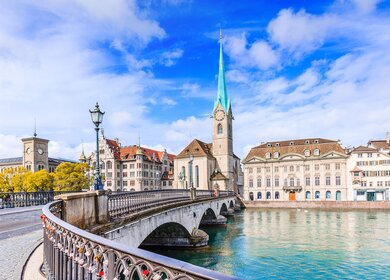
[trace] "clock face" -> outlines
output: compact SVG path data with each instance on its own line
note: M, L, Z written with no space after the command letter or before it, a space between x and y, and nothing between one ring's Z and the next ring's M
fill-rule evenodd
M30 154L31 153L31 149L29 148L27 148L26 151L27 154Z
M43 153L43 149L40 148L37 150L40 155L44 154Z
M224 111L220 110L217 110L215 113L215 118L217 121L221 121L225 118L225 114Z

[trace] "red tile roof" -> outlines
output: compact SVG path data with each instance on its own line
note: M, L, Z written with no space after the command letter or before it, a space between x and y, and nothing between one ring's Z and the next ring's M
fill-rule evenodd
M390 148L390 145L385 141L387 140L372 140L371 142L370 140L368 144L373 146L378 149L385 149L385 150Z
M164 152L151 149L147 148L140 146L142 147L140 147L144 155L145 157L146 155L147 160L151 161L162 162L163 158ZM136 155L138 148L137 144L132 146L125 146L120 148L120 160L127 160L131 159L131 157ZM169 162L172 164L175 157L175 155L171 154L167 154Z

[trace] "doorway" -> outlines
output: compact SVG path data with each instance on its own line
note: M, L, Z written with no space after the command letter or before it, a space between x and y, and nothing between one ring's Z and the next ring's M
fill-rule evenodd
M295 201L296 199L296 193L294 192L290 192L289 195L289 200L291 201Z
M375 192L367 192L367 201L375 201Z

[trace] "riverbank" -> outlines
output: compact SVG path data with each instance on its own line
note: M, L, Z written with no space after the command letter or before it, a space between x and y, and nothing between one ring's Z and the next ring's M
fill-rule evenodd
M390 201L334 201L242 201L242 202L246 208L283 208L290 209L294 208L311 209L340 209L345 210L352 209L350 210L363 209L368 210L372 209L381 210L390 210Z

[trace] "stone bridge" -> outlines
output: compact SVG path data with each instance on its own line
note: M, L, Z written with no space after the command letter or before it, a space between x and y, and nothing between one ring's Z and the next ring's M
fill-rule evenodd
M199 229L199 225L210 225L225 224L227 220L224 215L229 215L234 212L235 202L234 197L221 197L210 200L203 200L199 202L192 201L184 205L175 207L137 220L128 224L104 233L103 236L111 240L121 243L136 247L142 246L203 246L207 245L208 239L208 235L203 231Z

